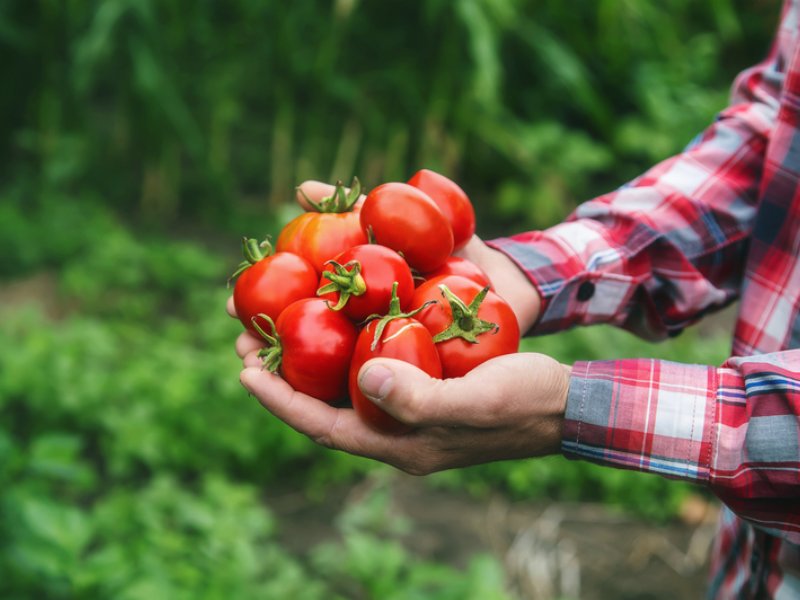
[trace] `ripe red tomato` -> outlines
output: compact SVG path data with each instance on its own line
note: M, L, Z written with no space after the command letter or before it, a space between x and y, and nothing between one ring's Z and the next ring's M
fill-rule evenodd
M423 309L414 317L424 324L434 338L445 378L460 377L482 363L497 356L513 353L518 350L520 334L519 326L513 310L500 296L471 280L457 276L442 276L425 282L416 289L412 303L412 310L432 300L436 301Z
M458 275L474 281L482 287L488 286L492 287L488 276L479 266L465 258L451 255L441 267L429 273L424 273L424 280L428 280L437 277L447 275Z
M319 298L308 298L294 302L283 311L276 322L259 317L255 318L267 345L260 353L267 368L272 372L279 371L281 375L294 389L331 404L346 397L349 367L358 333L354 324L342 313L330 310L326 301ZM271 331L265 331L262 326L266 321Z
M367 243L367 237L360 224L358 202L360 186L355 178L350 192L346 193L342 184L338 182L333 196L316 203L309 201L316 210L312 212L307 212L290 221L280 232L276 245L278 251L292 252L306 258L313 266L318 274L322 272L325 263L350 247Z
M364 244L346 250L326 266L319 283L320 287L318 294L330 302L334 310L342 310L350 319L359 322L372 315L385 315L390 307L393 284L397 282L397 293L401 309L407 309L414 291L413 279L409 266L398 253L384 246L373 244Z
M474 209L466 193L454 182L448 178L433 171L422 169L415 174L407 183L425 192L437 205L450 223L453 231L455 251L461 248L468 242L475 232L476 220Z
M376 242L400 252L411 267L421 272L431 271L442 265L453 250L453 235L451 226L442 212L425 193L407 183L385 183L375 188L367 195L360 213L361 225L365 232L371 230Z
M317 274L313 267L304 259L297 255L285 252L271 253L271 246L267 240L259 244L253 239L244 238L243 243L243 250L245 258L234 275L237 279L233 293L233 300L237 315L245 327L254 332L252 318L261 312L276 320L281 312L290 304L300 299L314 297L317 289Z
M407 425L399 421L381 409L363 395L358 386L358 374L361 367L370 359L380 357L402 360L416 366L435 378L441 378L442 372L440 360L430 333L420 322L400 311L395 295L388 315L384 318L370 321L359 334L351 362L349 376L349 390L351 401L356 412L367 424L380 431L388 433L404 433L410 430Z

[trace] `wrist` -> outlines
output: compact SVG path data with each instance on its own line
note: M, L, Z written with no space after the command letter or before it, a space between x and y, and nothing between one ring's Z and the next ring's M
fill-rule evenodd
M550 453L555 454L560 452L561 448L561 442L563 438L565 418L571 380L572 370L572 366L559 363L559 367L553 394L552 399L551 417L554 424L553 430L552 449Z
M521 333L524 334L531 329L539 317L542 300L538 290L525 273L512 259L503 252L489 246L474 235L472 240L462 252L464 257L479 265L486 272L490 279L495 292L508 302L517 317Z
M572 373L572 367L558 362L544 355L534 353L530 355L535 361L544 359L547 365L546 369L531 369L532 379L522 384L527 390L539 388L534 397L533 417L535 434L529 438L532 444L529 456L541 456L561 453L562 443L566 419L567 406Z

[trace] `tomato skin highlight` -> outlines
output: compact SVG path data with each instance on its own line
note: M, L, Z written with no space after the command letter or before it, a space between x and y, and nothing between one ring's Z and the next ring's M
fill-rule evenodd
M462 249L474 234L476 227L476 220L474 208L466 193L455 182L440 174L430 170L422 169L412 176L408 183L426 193L437 205L451 224L454 240L454 250Z
M482 287L491 286L491 282L487 274L478 265L467 259L456 256L450 256L442 266L434 271L423 274L426 281L433 278L448 275L457 275L474 281Z
M346 398L350 362L358 335L355 325L343 314L330 310L325 300L318 298L308 298L293 303L282 312L275 325L282 347L280 370L282 377L296 390L331 404Z
M371 230L377 243L388 247L400 253L411 267L421 272L431 271L441 266L453 251L453 232L448 220L436 204L422 191L406 183L390 182L376 187L368 193L360 212L360 221L364 232Z
M359 210L349 212L332 213L307 212L290 221L281 231L276 243L276 250L296 253L306 259L316 270L319 275L324 268L325 263L351 247L367 243L367 237L360 223Z
M387 247L374 244L364 244L349 249L338 255L334 260L342 266L356 260L360 266L360 274L366 286L365 292L360 295L350 295L341 311L351 319L359 323L374 314L384 315L389 311L393 284L398 283L397 293L402 311L408 308L414 291L414 282L410 268L403 258L396 252ZM330 284L331 280L323 276L325 272L334 273L334 265L327 265L319 282L320 289ZM340 292L331 292L319 295L335 306L339 300Z
M477 313L479 318L498 325L497 331L484 333L477 336L478 343L471 343L459 337L435 343L442 365L443 378L461 377L477 366L494 357L517 352L519 346L520 332L518 322L512 308L499 296L489 290ZM422 310L415 316L429 331L433 337L448 328L453 321L451 309L448 303L442 296L439 286L443 285L468 305L483 288L475 282L459 276L443 276L428 280L416 289L411 306L413 310L431 300L436 301Z
M369 359L380 357L402 360L416 366L435 378L442 378L442 369L439 357L431 336L427 329L419 322L412 318L400 317L388 322L374 350L371 349L378 320L370 321L360 333L357 340L350 367L348 387L351 401L356 412L369 426L384 433L401 434L410 431L410 427L391 416L362 394L358 386L358 372Z
M248 330L255 332L251 319L258 314L263 313L276 320L284 309L295 301L305 298L313 298L316 294L317 275L315 269L304 259L292 253L280 252L262 259L250 266L239 275L234 286L233 295L234 304L238 318Z

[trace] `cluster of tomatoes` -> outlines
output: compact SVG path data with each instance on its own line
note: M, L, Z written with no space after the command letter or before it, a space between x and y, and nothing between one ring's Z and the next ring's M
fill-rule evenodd
M238 277L232 296L237 314L246 328L264 338L265 346L260 353L266 369L279 373L294 389L333 404L349 397L356 412L370 425L384 432L404 432L406 427L364 397L357 384L358 369L371 358L384 357L407 361L436 378L460 377L489 358L517 351L519 326L511 307L491 289L489 279L478 266L452 253L466 245L475 230L475 212L465 192L450 179L429 170L421 170L406 183L384 183L362 197L357 179L348 190L338 183L332 196L317 202L305 198L314 209L289 222L279 234L274 253L270 242L244 239L244 259L234 277Z

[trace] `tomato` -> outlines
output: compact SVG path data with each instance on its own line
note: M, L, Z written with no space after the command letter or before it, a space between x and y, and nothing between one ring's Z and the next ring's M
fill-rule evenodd
M388 433L404 433L410 430L407 425L399 421L381 409L363 395L358 386L358 372L369 359L380 357L402 360L416 366L435 378L441 378L442 372L440 360L430 333L420 322L400 310L395 293L389 313L385 318L370 321L359 334L351 362L349 374L349 392L353 407L362 420L375 429Z
M458 275L474 281L483 287L492 285L487 274L477 265L467 259L456 256L450 256L443 265L434 271L424 274L424 280L428 280L437 277L447 275Z
M260 353L266 368L271 372L278 372L296 390L332 404L346 397L349 367L358 333L354 324L342 313L330 310L326 301L319 298L309 298L295 301L283 311L275 323L261 314L255 318L256 328L265 340L267 345ZM261 326L266 321L271 331L267 332Z
M421 169L407 183L426 193L437 205L450 223L453 233L455 251L461 248L474 236L476 225L476 219L473 206L465 192L454 182L448 178L433 171Z
M376 242L400 252L411 267L421 272L431 271L441 266L453 250L453 234L450 224L442 212L425 193L408 184L392 182L375 187L367 196L360 212L360 222L365 232L371 230Z
M358 205L360 186L357 179L354 179L350 192L346 193L342 184L338 183L332 196L316 203L308 199L315 211L304 213L288 223L279 234L276 245L278 251L294 252L308 260L319 274L323 271L325 263L350 247L367 243L367 237L360 223Z
M480 364L497 356L513 353L518 350L520 331L516 317L510 306L498 295L475 282L459 276L442 276L425 282L416 289L412 303L412 310L424 306L426 302L435 301L421 310L415 318L425 325L433 337L442 365L443 377L449 378L462 376Z
M304 259L297 255L285 252L272 253L271 245L266 240L259 245L255 239L244 238L243 243L243 251L245 258L232 278L238 276L233 293L234 306L238 317L245 327L253 331L252 318L259 313L266 314L275 320L287 306L297 300L316 296L317 276L315 269Z
M323 271L318 294L330 302L333 310L341 310L353 321L362 321L371 315L385 315L390 307L393 283L398 283L397 292L401 309L407 308L413 295L414 285L412 274L407 264L398 253L384 246L373 244L367 244L354 247L343 252L327 265Z

